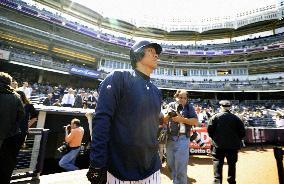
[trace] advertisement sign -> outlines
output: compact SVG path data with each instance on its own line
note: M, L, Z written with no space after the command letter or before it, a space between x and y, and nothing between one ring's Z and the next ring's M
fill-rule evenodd
M208 128L202 127L195 127L197 128L193 128L190 133L191 137L191 140L189 144L190 153L193 154L206 154L210 153L211 143L211 139L208 134L207 129Z
M92 70L90 70L83 68L76 67L72 66L71 68L70 66L70 73L81 75L94 78L100 78L101 72Z
M246 136L245 138L247 143L255 143L266 142L266 132L265 132L263 127L247 127L246 130Z
M9 60L10 52L5 50L1 50L0 48L0 59L7 60Z

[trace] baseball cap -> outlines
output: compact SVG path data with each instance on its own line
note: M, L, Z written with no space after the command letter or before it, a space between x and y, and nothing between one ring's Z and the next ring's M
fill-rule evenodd
M225 107L230 107L231 106L231 102L228 100L222 100L218 103L222 106Z
M159 55L162 51L162 47L159 44L150 42L145 40L138 42L134 44L131 48L132 49L134 53L140 52L146 47L152 47L157 51L155 52Z

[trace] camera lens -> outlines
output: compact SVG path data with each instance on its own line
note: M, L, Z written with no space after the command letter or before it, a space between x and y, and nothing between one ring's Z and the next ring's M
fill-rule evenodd
M194 141L201 147L205 146L205 144L200 137L197 132L193 132L193 133L190 138L190 141Z
M190 141L194 141L197 137L198 134L195 132L194 131L190 138Z
M177 113L175 111L172 111L167 114L171 117L173 117L177 116Z

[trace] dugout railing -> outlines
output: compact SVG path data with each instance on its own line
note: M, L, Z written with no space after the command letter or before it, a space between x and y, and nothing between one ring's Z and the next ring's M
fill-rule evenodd
M44 160L46 145L49 129L37 128L30 128L26 139L18 155L16 168L14 169L13 174L11 179L11 183L39 183L39 176L43 169Z

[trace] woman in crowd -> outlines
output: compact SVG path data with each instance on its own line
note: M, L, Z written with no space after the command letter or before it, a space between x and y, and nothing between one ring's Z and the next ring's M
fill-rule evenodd
M33 105L30 101L26 96L24 92L22 91L15 91L19 94L24 105L25 113L25 117L23 121L21 122L20 127L22 134L23 134L27 135L28 131L28 128L32 126L37 120L38 113L36 111Z
M24 141L27 134L28 134L28 130L37 120L38 113L36 111L33 104L30 101L26 96L24 92L22 91L15 91L19 94L24 105L25 113L25 117L21 123L20 122L20 127L21 133L23 137L23 141Z

